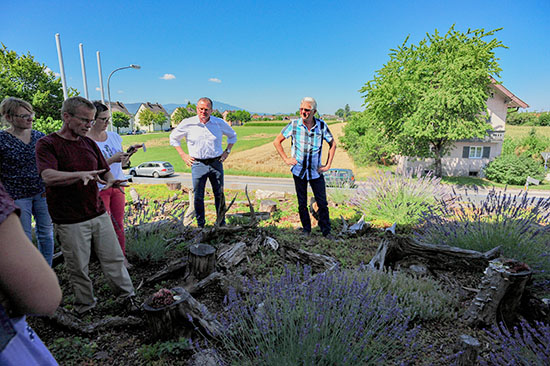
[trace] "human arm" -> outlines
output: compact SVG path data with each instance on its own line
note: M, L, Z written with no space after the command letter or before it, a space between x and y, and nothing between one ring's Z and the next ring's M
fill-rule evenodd
M106 182L104 187L101 189L104 190L114 187L113 188L120 188L123 182L124 183L128 181L125 179L115 179L115 178L111 171L108 171L104 173L102 177L105 182Z
M174 146L181 158L186 164L187 166L191 167L193 164L195 159L191 156L185 153L181 147L182 146Z
M56 275L44 259L42 255L28 239L21 226L20 220L15 213L11 213L0 225L0 298L2 298L2 305L15 314L32 314L49 315L54 313L61 300L61 290Z
M293 157L289 158L284 151L284 149L282 145L282 142L286 139L281 132L275 139L273 142L273 144L281 157L286 164L292 166L296 165L298 163L296 159Z
M86 185L91 181L96 181L102 184L107 184L100 176L106 171L106 169L87 171L66 172L53 169L49 168L51 169L46 169L41 172L41 176L46 186L66 186L71 185L81 180L83 181L84 185Z
M329 146L329 150L326 164L319 167L318 172L321 173L325 172L330 169L335 153L336 147L336 143L334 139L334 137L329 143L328 141Z

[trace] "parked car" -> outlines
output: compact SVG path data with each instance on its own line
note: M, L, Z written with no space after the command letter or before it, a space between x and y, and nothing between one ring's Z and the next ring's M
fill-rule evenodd
M336 168L334 169L330 169L324 173L325 183L327 187L333 187L352 188L356 187L355 178L352 169L342 169Z
M156 178L160 177L169 176L175 173L174 168L169 162L163 161L151 161L149 162L145 162L141 164L136 167L130 169L129 174L133 176L151 176Z

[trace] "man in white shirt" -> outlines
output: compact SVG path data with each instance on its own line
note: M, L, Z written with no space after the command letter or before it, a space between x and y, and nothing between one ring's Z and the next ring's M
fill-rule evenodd
M197 115L183 120L170 134L170 145L174 146L184 162L191 168L194 194L194 208L197 219L198 227L204 227L205 223L204 194L207 179L209 179L212 187L215 199L215 205L219 221L221 226L225 225L225 218L219 218L221 210L225 208L223 163L229 155L234 144L237 140L237 133L222 119L212 116L212 100L208 98L200 98L196 105ZM184 153L180 141L186 138L189 154ZM223 151L222 144L223 135L227 136L227 147Z

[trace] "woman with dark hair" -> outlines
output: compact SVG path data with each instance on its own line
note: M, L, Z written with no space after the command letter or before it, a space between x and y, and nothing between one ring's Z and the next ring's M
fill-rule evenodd
M27 102L18 98L8 97L3 100L0 105L0 114L10 127L0 133L0 178L6 190L21 210L20 221L27 236L32 242L32 216L36 224L36 236L39 250L51 267L54 247L52 221L48 211L45 194L45 186L37 170L35 152L36 142L45 135L41 132L32 129L34 114L32 106Z
M98 101L92 102L96 108L95 123L88 132L87 136L94 140L98 145L111 169L111 171L115 179L120 180L126 179L122 169L122 162L144 145L140 144L132 145L128 150L128 152L124 152L122 146L122 139L115 131L106 131L110 121L110 114L107 106ZM126 255L125 250L125 240L123 223L124 219L125 195L122 187L103 189L103 185L98 183L100 190L100 195L107 211L110 215L123 253ZM128 267L128 261L125 262Z

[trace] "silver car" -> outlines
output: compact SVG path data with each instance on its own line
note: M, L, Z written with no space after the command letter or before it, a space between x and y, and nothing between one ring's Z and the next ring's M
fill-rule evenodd
M149 162L145 162L141 164L136 167L130 169L129 173L133 176L151 176L156 178L160 177L169 176L175 173L174 168L169 162L163 161L151 161Z

